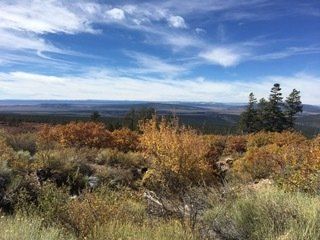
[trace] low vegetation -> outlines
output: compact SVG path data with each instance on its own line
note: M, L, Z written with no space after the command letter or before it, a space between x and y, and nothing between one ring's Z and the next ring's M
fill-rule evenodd
M3 130L0 135L0 226L3 230L0 239L179 239L198 239L281 240L320 239L320 137L309 139L294 131L272 132L261 132L244 135L204 135L190 128L181 126L175 118L170 120L163 118L142 119L138 130L134 131L124 128L111 131L98 121L97 115L92 122L74 122L63 125L46 125L37 131L22 133L10 133Z

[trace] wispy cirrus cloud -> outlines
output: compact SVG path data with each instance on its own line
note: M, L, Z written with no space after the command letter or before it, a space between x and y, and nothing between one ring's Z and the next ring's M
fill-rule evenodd
M289 47L281 51L273 52L255 56L251 59L254 60L262 60L260 61L271 60L287 58L293 56L301 55L316 54L320 53L320 47L317 47L312 46L308 47Z
M51 52L61 54L72 54L72 52L56 46L45 38L46 34L75 34L82 33L97 34L103 31L96 27L96 23L113 26L115 24L124 29L132 31L139 31L145 35L145 43L150 43L154 45L166 45L171 47L174 52L192 48L189 54L198 56L209 63L225 67L231 67L248 60L262 60L282 57L283 58L299 54L312 54L315 50L298 50L294 48L277 53L268 52L261 54L256 53L240 42L230 43L231 47L219 46L219 38L214 41L203 38L203 33L207 30L194 26L188 25L186 20L192 12L200 13L215 12L219 21L237 21L243 19L256 19L257 16L271 18L277 14L270 10L269 6L278 6L276 2L264 0L212 0L190 1L183 4L176 0L166 1L156 4L146 1L141 2L119 1L112 4L106 4L95 1L83 1L69 2L61 0L43 1L38 0L14 1L5 0L0 3L0 32L2 36L0 40L0 49L9 50L33 50L36 56L45 58L44 52ZM252 52L253 56L249 58L247 52ZM224 39L227 34L223 31ZM259 10L264 10L262 15Z
M144 74L150 74L154 73L166 76L173 76L179 74L184 73L189 70L188 69L182 65L180 63L179 65L159 58L159 57L152 56L147 54L139 53L140 52L125 51L126 55L135 60L135 65L138 67L134 69L129 69L129 72ZM128 68L124 71L128 72Z

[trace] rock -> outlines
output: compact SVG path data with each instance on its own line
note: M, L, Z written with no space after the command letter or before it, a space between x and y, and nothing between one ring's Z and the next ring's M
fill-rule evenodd
M97 187L99 183L99 178L95 176L91 176L89 177L88 178L88 184L91 189L93 189Z

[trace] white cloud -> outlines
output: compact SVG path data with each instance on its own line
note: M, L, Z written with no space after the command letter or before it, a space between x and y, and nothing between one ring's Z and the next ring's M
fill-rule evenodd
M73 34L81 32L85 32L96 33L97 31L91 27L91 18L87 13L88 9L83 9L79 7L81 5L71 5L62 1L50 0L51 1L31 0L22 1L16 0L11 1L7 0L0 1L0 50L5 51L15 51L14 55L17 55L20 49L21 60L26 53L24 51L33 51L34 57L45 58L49 58L43 54L46 52L65 54L69 54L72 52L63 50L46 40L44 35L48 33L58 33ZM2 60L2 62L7 62L6 60Z
M187 25L183 16L187 18L193 13L212 11L216 13L212 18L219 14L221 19L230 15L231 20L248 19L261 13L257 11L246 11L250 9L260 9L270 5L267 0L215 0L189 1L182 4L177 0L167 0L157 4L152 1L135 1L131 4L122 4L113 5L94 0L90 1L40 0L1 0L0 5L0 50L15 51L21 50L22 57L28 51L33 51L34 55L46 59L45 52L64 54L71 54L71 51L65 51L54 45L55 42L49 42L46 38L46 34L76 34L81 32L92 33L98 33L99 29L94 29L95 23L117 25L125 29L144 33L146 39L142 39L143 43L161 44L171 46L173 51L184 51L186 58L191 55L193 60L203 59L208 63L228 67L234 66L244 61L251 61L277 59L303 54L319 53L319 48L289 48L282 51L262 54L258 55L259 51L253 51L253 46L245 46L235 42L231 47L215 47L214 43L210 43L202 38L205 30ZM149 59L149 61L157 62L158 67L143 66L145 71L154 72L162 70L166 72L179 72L180 68L171 64L166 65L158 59ZM9 60L0 55L0 63L5 63ZM178 29L191 27L183 31L176 31ZM223 27L220 32L223 40Z
M206 30L201 28L196 28L195 30L197 34L205 34L206 32Z
M3 29L0 28L0 36L1 34L0 43L0 48L8 50L10 49L12 50L16 50L20 49L25 50L48 51L53 52L59 52L60 50L44 40L43 38L39 37L35 34L22 32Z
M39 0L11 1L5 0L0 3L0 28L11 29L21 31L31 32L39 34L48 33L53 33L62 32L70 34L70 33L85 32L95 32L90 25L90 20L88 16L75 5L75 6L58 1L43 1Z
M320 47L290 47L282 51L268 53L252 57L252 60L262 60L260 61L270 60L281 59L297 55L316 54L320 53Z
M175 49L173 50L179 50L189 47L198 48L196 49L201 49L207 45L201 40L191 35L185 34L181 34L165 33L167 34L162 34L161 38L162 37L160 42L156 42L157 44L161 44L170 45Z
M241 53L237 52L237 51L230 48L222 47L218 47L212 49L208 51L202 52L199 56L204 59L210 63L217 65L220 65L224 67L229 67L237 65L242 59L242 57Z
M157 57L149 55L136 52L127 52L127 55L135 60L138 67L137 69L130 69L135 73L139 72L140 74L157 73L161 75L175 75L179 73L186 72L187 70L186 68L180 65L173 64L166 61Z
M116 21L121 21L125 19L125 14L123 10L118 8L114 8L112 9L111 9L106 12L108 16L112 19Z
M127 77L119 75L114 72L102 70L90 70L83 74L77 75L72 75L56 76L23 72L18 72L0 73L0 79L1 99L17 98L22 99L102 99L125 100L169 101L204 101L227 102L246 102L248 93L254 92L258 98L267 97L269 90L275 82L280 83L285 96L294 88L301 90L302 100L304 103L315 104L319 104L318 98L318 94L320 90L320 76L311 75L306 73L299 73L292 76L275 76L263 77L257 82L248 81L244 80L240 81L221 81L212 79L210 80L201 78L187 79L183 79L179 78L179 80L168 78L162 79L131 77Z
M185 22L184 18L183 18L180 16L170 16L168 19L169 26L175 28L185 28L187 27Z

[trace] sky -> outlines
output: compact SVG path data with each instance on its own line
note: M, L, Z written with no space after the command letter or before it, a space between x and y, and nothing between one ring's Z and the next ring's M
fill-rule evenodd
M302 102L320 105L320 0L191 0L187 1L173 0L118 0L112 1L94 0L90 1L44 0L0 0L0 99L75 99L128 100L163 101L231 102L246 102L251 91L259 98L267 97L273 84L280 83L285 96L295 88L301 91Z

